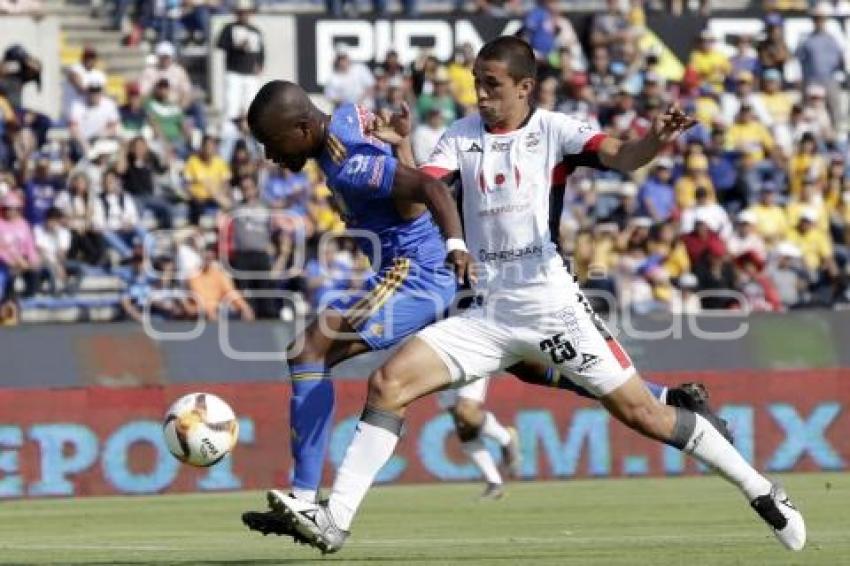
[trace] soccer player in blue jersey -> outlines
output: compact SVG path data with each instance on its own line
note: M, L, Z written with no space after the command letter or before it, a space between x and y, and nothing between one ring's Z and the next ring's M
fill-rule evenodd
M294 468L292 496L314 502L320 482L333 418L334 395L329 373L334 365L364 352L388 348L435 321L451 306L459 281L466 277L469 258L462 239L461 225L456 205L447 186L426 173L404 165L394 156L391 147L370 134L375 117L363 108L350 104L341 106L329 117L314 106L300 86L285 81L272 81L262 88L249 108L248 121L253 134L264 146L267 158L293 171L300 171L308 158L317 159L343 212L347 227L374 234L375 238L360 238L361 248L372 261L375 274L367 281L362 295L343 294L331 302L295 341L301 347L288 358L292 390L290 414ZM248 512L242 516L246 526L264 533L299 535L274 512ZM507 369L525 381L577 390L541 365L523 363ZM700 402L689 395L667 395L667 387L650 385L658 398L667 397L667 402ZM477 437L482 423L474 424L466 434ZM581 389L577 393L592 396Z

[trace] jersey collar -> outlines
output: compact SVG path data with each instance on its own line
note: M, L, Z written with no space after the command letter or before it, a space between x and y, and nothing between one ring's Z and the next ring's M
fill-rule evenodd
M527 116L525 118L517 128L513 130L509 130L501 128L491 128L482 122L485 132L492 134L498 135L510 133L512 131L517 131L523 129L529 122L536 111L536 107L530 106Z

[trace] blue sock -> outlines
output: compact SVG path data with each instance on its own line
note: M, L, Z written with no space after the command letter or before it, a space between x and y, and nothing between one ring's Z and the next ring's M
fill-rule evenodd
M333 422L334 402L333 384L329 378L329 370L321 363L290 364L290 371L292 383L292 394L290 406L291 446L294 467L293 488L316 491L321 484L322 472Z

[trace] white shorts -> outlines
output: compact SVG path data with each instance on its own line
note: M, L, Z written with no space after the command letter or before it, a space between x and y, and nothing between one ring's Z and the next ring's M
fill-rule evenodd
M449 388L438 393L438 403L441 409L447 410L457 405L459 399L464 399L483 404L486 398L486 394L490 378L483 378L471 382L457 388Z
M524 360L542 362L598 396L606 395L616 389L635 374L635 369L627 355L592 309L578 287L565 270L545 283L499 292L488 297L482 306L470 309L459 315L442 320L420 331L417 336L433 348L449 369L455 387L460 388Z

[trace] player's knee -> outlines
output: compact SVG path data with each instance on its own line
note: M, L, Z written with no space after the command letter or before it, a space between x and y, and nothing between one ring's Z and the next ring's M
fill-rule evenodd
M477 430L481 426L484 416L480 405L476 402L466 399L460 398L456 404L452 409L453 416L457 425Z
M385 368L378 368L369 376L368 391L368 401L371 406L389 410L401 408L404 404L403 399L403 387L400 381L392 372L388 372Z

